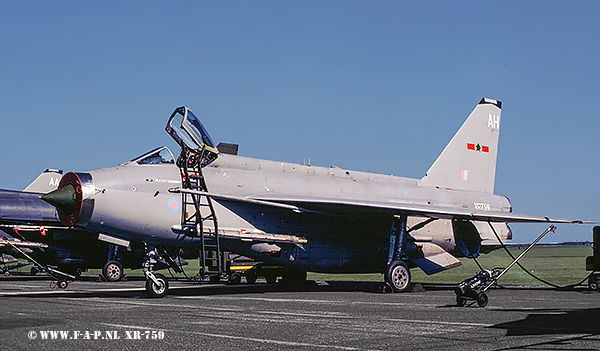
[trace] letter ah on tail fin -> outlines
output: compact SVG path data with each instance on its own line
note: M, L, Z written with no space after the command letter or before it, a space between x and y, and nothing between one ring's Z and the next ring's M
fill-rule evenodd
M501 101L483 98L469 116L455 135L420 181L420 185L450 189L490 193L494 192L495 175L499 135L501 108Z

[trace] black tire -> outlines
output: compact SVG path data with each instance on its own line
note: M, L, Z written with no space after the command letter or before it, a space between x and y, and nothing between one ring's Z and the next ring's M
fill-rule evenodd
M68 281L64 280L60 280L62 281L59 281L57 285L58 287L58 288L62 289L66 289L67 288L69 284Z
M159 283L157 286L152 279L146 279L146 291L149 296L153 298L161 298L167 295L168 289L168 282L164 275L160 274L155 274L155 277Z
M230 275L228 283L231 285L237 285L241 283L241 275L239 272L235 272Z
M591 290L595 290L600 291L600 287L598 285L599 280L600 280L596 274L594 274L590 276L588 280L588 285Z
M477 302L479 307L486 307L488 303L488 296L484 293L482 293L478 295Z
M394 292L403 292L408 291L411 285L411 275L410 270L406 264L402 261L397 260L391 262L386 269L385 280L391 287Z
M123 277L124 273L124 269L122 264L117 261L111 260L106 263L103 268L102 273L105 279L109 282L115 282L120 281Z
M252 284L256 283L257 277L257 276L256 272L252 271L246 271L245 274L245 278L247 283Z
M270 273L265 276L266 282L269 284L276 284L277 280L277 276L274 274Z
M466 302L466 298L465 300L461 295L456 295L456 302L458 307L462 307L465 306Z

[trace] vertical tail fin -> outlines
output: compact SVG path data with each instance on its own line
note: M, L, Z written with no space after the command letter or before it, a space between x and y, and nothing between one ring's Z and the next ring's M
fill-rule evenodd
M38 176L35 180L24 189L25 192L29 192L46 193L57 189L63 174L63 170L50 169L46 169L43 173Z
M501 111L501 101L483 98L469 116L455 135L420 181L420 185L451 189L493 193L494 189L495 175Z

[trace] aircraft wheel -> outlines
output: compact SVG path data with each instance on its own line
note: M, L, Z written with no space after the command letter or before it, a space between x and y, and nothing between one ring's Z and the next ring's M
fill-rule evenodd
M254 284L255 283L257 279L257 275L255 272L251 271L246 271L245 274L246 282L250 284Z
M460 307L461 307L465 306L466 302L466 301L462 296L457 294L456 297L457 306Z
M241 280L241 274L238 272L234 272L229 278L229 279L228 283L231 285L236 285L240 284Z
M488 296L484 293L482 293L478 295L477 302L479 307L486 307L488 303Z
M114 282L119 281L123 278L124 272L123 266L120 262L112 260L113 261L109 261L104 265L102 273L105 279L109 282Z
M405 292L410 288L411 276L410 270L406 264L402 261L397 260L393 261L388 265L385 276L385 280L392 288L393 292Z
M63 280L62 280L58 282L57 286L61 289L65 289L67 288L69 283L67 281Z
M167 293L168 289L168 282L164 275L160 274L155 274L155 277L159 284L155 284L153 280L148 278L146 281L146 291L149 296L155 298L160 298L164 297Z
M266 282L269 284L276 284L277 280L277 276L274 274L270 273L265 276Z
M10 275L10 271L9 270L5 270L4 273L5 276L9 276Z
M592 290L597 290L599 291L600 276L594 274L589 277L588 282L589 288Z

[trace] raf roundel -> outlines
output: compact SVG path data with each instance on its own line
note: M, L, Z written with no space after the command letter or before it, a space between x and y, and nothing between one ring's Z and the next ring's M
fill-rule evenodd
M168 200L168 206L171 211L175 211L179 210L180 206L180 200L174 197L173 197Z

